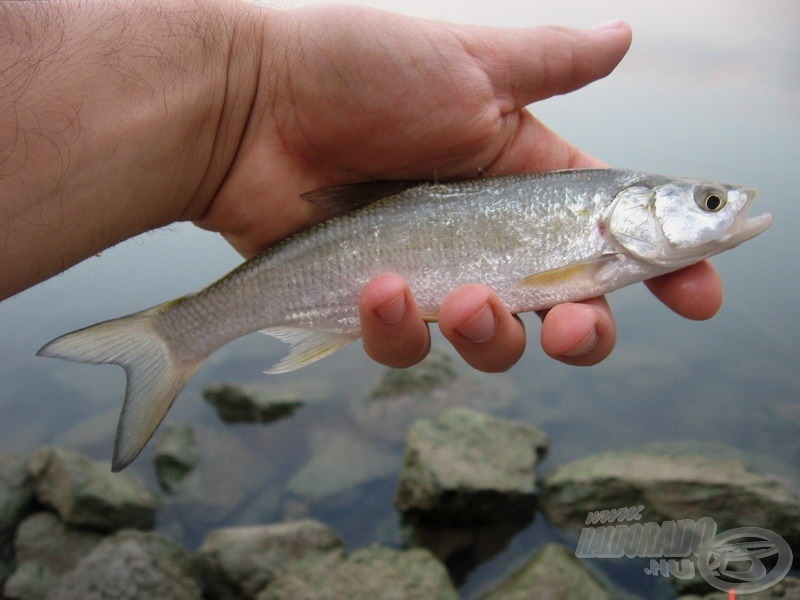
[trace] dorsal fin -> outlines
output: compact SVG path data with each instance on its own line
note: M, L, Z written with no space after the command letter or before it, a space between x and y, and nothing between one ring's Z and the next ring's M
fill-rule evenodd
M304 193L300 197L324 209L331 216L343 214L366 206L380 200L400 193L408 189L421 185L424 181L375 181L354 184L330 187Z

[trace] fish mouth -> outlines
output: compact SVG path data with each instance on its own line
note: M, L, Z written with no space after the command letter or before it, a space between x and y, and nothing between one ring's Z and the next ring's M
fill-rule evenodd
M758 195L758 190L750 188L746 188L741 191L746 197L746 201L741 210L728 229L722 241L727 247L732 248L758 235L767 229L772 224L773 216L769 213L764 213L760 215L751 217L749 213L752 204Z

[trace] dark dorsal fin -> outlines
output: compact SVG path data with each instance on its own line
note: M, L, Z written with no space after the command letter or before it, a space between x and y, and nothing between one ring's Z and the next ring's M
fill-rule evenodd
M366 206L380 200L400 193L425 182L419 181L375 181L325 188L308 192L301 195L303 199L310 202L323 209L331 216L343 214Z

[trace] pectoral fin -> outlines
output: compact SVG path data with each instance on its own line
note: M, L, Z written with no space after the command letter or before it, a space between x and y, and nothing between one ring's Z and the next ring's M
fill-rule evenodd
M359 337L356 335L314 331L306 329L289 327L273 327L261 331L261 333L274 337L290 345L289 354L264 373L269 374L286 373L303 367L331 354Z
M619 255L611 253L598 256L589 260L567 265L533 274L523 279L518 285L522 287L533 287L537 288L557 286L581 281L592 282L596 281L600 270L607 264L616 260Z

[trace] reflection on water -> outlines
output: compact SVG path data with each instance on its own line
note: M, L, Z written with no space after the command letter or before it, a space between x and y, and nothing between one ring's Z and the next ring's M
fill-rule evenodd
M611 298L621 337L613 357L592 369L572 369L546 359L537 347L538 320L527 315L530 349L522 362L504 376L460 375L454 395L424 395L381 407L371 395L385 373L355 346L297 373L267 379L259 374L283 352L282 346L253 335L222 350L202 368L180 396L168 419L195 426L203 454L214 457L193 484L166 502L158 526L194 549L210 528L228 524L260 523L308 514L328 522L352 548L378 541L400 547L410 537L427 542L448 562L466 597L474 597L535 553L546 542L563 538L541 517L492 532L404 531L392 504L406 429L414 417L432 415L465 398L487 412L537 423L551 436L552 444L543 472L574 458L606 450L637 447L653 441L686 440L734 448L760 469L800 483L800 385L796 347L800 332L795 305L800 277L796 229L800 220L798 150L800 135L800 42L797 37L798 7L794 2L670 3L670 8L623 1L601 4L592 2L528 4L509 0L489 4L444 2L394 6L407 12L499 25L552 22L586 25L622 15L633 24L637 39L630 56L615 76L575 94L545 102L535 108L537 115L568 138L615 165L670 174L713 178L760 188L760 207L776 215L773 228L756 240L715 260L726 283L726 304L719 316L707 323L689 323L669 313L638 286L615 293ZM0 305L0 452L28 453L44 442L63 443L108 460L125 384L120 370L33 358L38 347L60 333L152 305L202 286L239 262L222 240L184 225L125 243L44 284ZM224 425L201 396L204 386L219 381L297 389L308 403L291 417L270 425ZM617 583L650 597L672 592L642 575L641 565L613 564L606 571ZM156 488L149 447L130 469ZM348 476L335 476L337 462Z

